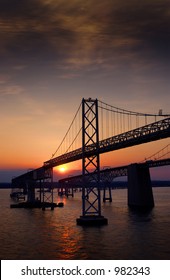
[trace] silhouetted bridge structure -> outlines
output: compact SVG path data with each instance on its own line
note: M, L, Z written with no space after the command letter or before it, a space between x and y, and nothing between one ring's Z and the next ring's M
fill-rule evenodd
M103 202L107 201L107 200L111 202L112 200L112 194L111 190L114 185L112 184L114 179L120 177L128 176L128 169L132 164L128 165L120 166L118 167L106 168L100 171L100 187L103 191ZM74 195L74 191L72 191L76 188L81 188L82 186L82 182L83 178L82 175L78 175L74 176L70 176L59 180L59 186L58 186L60 194L64 194L67 196L72 196ZM146 167L151 168L165 166L170 165L170 158L165 158L163 159L155 160L151 160L141 163L135 163L132 165L137 165L141 168ZM91 179L92 182L96 180L95 175L94 173L92 178ZM88 181L88 174L86 174L87 179Z
M123 166L108 168L106 168L102 170L100 170L100 178L102 182L112 182L115 178L124 176L128 176L128 169L129 165L125 165ZM65 185L72 187L81 187L83 178L82 175L78 175L74 176L69 176L65 178L59 180L59 183ZM145 165L150 168L163 166L170 165L170 158L164 158L166 159L157 160L153 160L147 161L143 163L135 163L133 164L138 164L139 166L143 166ZM95 174L95 172L93 175L94 178ZM85 175L88 176L88 174Z
M101 177L104 171L100 170L100 155L104 153L134 146L150 142L167 138L170 136L170 120L169 115L163 115L162 111L157 114L147 114L139 113L118 108L97 100L98 99L83 99L64 138L56 151L50 160L44 162L43 166L39 167L13 179L12 183L14 187L27 187L28 191L28 201L35 201L35 190L34 186L35 182L39 182L40 186L40 200L44 203L48 200L53 201L53 191L51 188L51 194L47 199L43 181L53 181L53 167L79 160L82 160L82 216L77 221L78 224L82 224L107 223L107 219L101 215L101 202L100 187ZM137 165L128 168L129 192L129 205L133 206L148 207L154 207L152 192L150 187L149 168L146 164L144 169ZM140 199L141 188L147 199L143 200L143 194ZM144 120L144 124L140 125L141 118ZM154 121L150 121L151 117Z

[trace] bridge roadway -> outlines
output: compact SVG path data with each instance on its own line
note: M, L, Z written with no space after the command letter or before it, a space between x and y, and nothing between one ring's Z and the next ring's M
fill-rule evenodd
M124 166L116 167L104 169L100 171L100 173L101 181L108 182L112 182L114 178L128 175L128 166L130 165L126 165ZM82 180L82 175L76 175L78 176L74 176L61 179L59 181L60 184L65 184L72 186L73 184L74 188L76 185L80 187ZM149 168L158 167L169 165L170 165L170 158L166 158L166 159L157 160L153 160L147 161L143 163L137 163L141 165L146 164ZM88 177L88 174L84 175ZM95 177L95 174L94 175Z
M109 138L99 141L99 146L97 151L94 145L88 145L85 149L85 156L89 157L94 155L99 152L100 154L120 149L137 145L166 138L170 136L170 118L167 118L160 121L152 123L148 125L129 131ZM48 161L44 162L44 166L47 167L53 167L61 165L67 163L82 159L82 152L83 154L82 147L71 152L67 153L55 158Z
M99 141L98 149L93 145L89 145L85 147L85 156L89 157L95 155L99 152L101 154L107 152L125 148L145 143L162 139L170 137L170 117L162 120L149 124L127 132ZM57 166L78 160L82 159L83 154L83 150L84 149L80 148L73 151L64 154L55 158L46 161L42 167L35 169L13 179L12 184L20 183L21 181L32 180L38 180L50 178L51 174L51 171L53 167Z

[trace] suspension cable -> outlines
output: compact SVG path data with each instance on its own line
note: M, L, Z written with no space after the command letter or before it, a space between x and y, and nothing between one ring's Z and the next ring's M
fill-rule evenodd
M154 157L166 149L167 149L167 152L162 156L158 158L158 159L164 156L165 155L170 153L168 150L168 149L170 145L169 143L168 145L167 145L160 150L150 156L146 158L145 157L145 161Z
M124 109L110 105L109 105L106 103L100 100L97 100L101 103L98 103L102 105L98 105L100 109L101 107L102 109L119 113L128 115L131 114L129 115L145 116L145 117L148 116L152 116L157 117L155 116L164 117L169 117L170 115L170 114L159 114L143 113L137 112ZM103 105L106 107L101 106ZM109 106L110 108L107 107Z
M61 147L63 143L68 135L68 133L69 133L74 122L78 114L82 104L81 102L80 104L72 121L65 135L60 144L56 150L52 155L51 159L54 157Z

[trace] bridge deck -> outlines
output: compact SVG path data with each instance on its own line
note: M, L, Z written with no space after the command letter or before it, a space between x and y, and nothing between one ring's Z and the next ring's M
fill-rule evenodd
M103 177L105 180L106 178L106 177L110 179L111 177L113 181L113 178L124 176L127 176L127 170L129 165L126 165L122 166L116 167L104 169L100 171L101 177L101 181ZM143 163L138 163L142 165L144 164L148 164L146 165L150 168L163 166L168 165L170 165L170 158L166 158L166 159L153 160L147 161ZM82 175L76 175L78 176L67 177L59 180L60 183L66 183L64 182L70 183L68 182L73 182L73 185L75 181L81 182L82 178ZM88 174L85 175L88 176Z
M170 118L167 118L160 121L152 123L148 125L129 131L109 138L100 141L99 144L99 153L101 154L107 152L124 148L149 142L159 140L165 138L170 137ZM52 159L48 161L44 162L44 166L49 167L53 167L74 161L82 159L82 148L80 148L73 151ZM94 146L94 145L90 145L86 147L85 155L90 156L95 155L98 151L97 152Z

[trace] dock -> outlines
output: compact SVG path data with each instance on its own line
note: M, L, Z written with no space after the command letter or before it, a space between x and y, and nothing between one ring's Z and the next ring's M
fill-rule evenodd
M59 207L64 207L64 203L61 202L57 203L44 202L38 201L30 202L26 201L28 202L23 202L12 204L11 203L10 208L30 208L28 209L37 208L42 208L42 210L45 210L47 208L51 208L51 210L54 210L54 208Z

